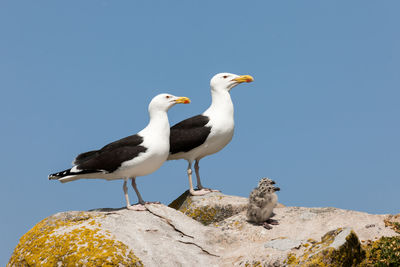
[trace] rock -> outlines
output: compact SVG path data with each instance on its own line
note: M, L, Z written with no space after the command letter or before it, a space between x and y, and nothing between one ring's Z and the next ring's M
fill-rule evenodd
M106 217L105 213L93 212L66 212L53 215L41 221L22 237L13 254L7 266L39 266L76 265L96 266L105 264L114 265L123 264L121 265L143 266L142 262L126 244L114 238L108 230L101 225L100 221Z
M296 266L358 266L365 260L366 254L362 248L359 240L357 236L351 228L340 228L329 232L322 237L320 242L317 242L306 248L301 257L297 258L292 254L288 255L288 259L285 264Z
M247 209L248 199L243 197L225 195L219 192L214 192L201 196L193 196L189 195L189 191L186 191L179 197L176 200L169 204L169 206L200 222L205 225L207 225L221 221Z
M369 266L376 265L377 262L382 266L400 266L400 236L398 235L396 236L383 236L377 240L368 240L363 246L367 253L367 258L364 266ZM384 221L386 226L391 228L398 234L400 234L400 214L395 215L388 215Z
M397 232L399 224L396 216L374 215L361 212L330 208L279 207L274 209L274 217L279 223L268 230L261 226L250 223L246 220L247 198L224 195L220 193L212 193L198 197L183 195L171 204L178 210L159 204L147 204L148 211L138 212L122 209L103 209L84 212L63 212L49 217L40 222L22 237L7 266L39 266L43 265L60 266L97 266L102 265L137 266L300 266L367 266L379 261L397 266L398 261L396 257L400 250L400 239ZM396 243L392 250L386 249Z
M115 210L109 209L86 212L67 212L59 213L48 218L39 223L21 238L7 266L102 266L106 265L121 266L193 266L197 264L203 266L216 266L219 256L214 252L212 247L207 245L207 237L213 230L208 228L177 211L162 205L151 204L146 206L150 211L136 212L124 209Z
M292 249L294 248L298 248L301 246L302 242L302 241L297 240L285 239L274 239L276 240L272 240L264 244L264 247L269 248L267 247L272 248L283 251L287 251Z
M239 213L216 224L210 224L223 232L222 236L217 236L215 242L227 248L222 266L285 266L290 264L302 262L306 263L305 257L310 256L310 248L313 247L313 251L317 252L315 244L319 246L326 243L327 232L339 234L338 229L352 228L352 235L347 235L348 229L337 237L335 244L331 238L329 245L333 243L337 251L348 254L350 247L354 255L359 255L355 251L360 241L377 240L383 236L395 236L396 232L385 226L386 215L374 215L361 212L330 208L283 207L274 209L275 216L272 218L278 221L280 225L273 225L272 230L267 230L262 227L247 222L245 212ZM336 247L341 247L339 241L348 236L352 237L349 248L341 250ZM367 228L370 224L375 226ZM326 266L342 266L340 265L330 265ZM324 255L325 251L318 255ZM317 255L313 259L318 259ZM339 255L333 253L330 255Z

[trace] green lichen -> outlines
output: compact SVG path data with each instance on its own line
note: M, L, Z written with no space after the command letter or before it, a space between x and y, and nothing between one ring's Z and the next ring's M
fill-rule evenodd
M205 225L209 225L209 224L221 220L216 218L217 216L217 210L208 206L196 207L195 206L189 193L189 189L181 195L176 199L169 204L168 207L178 210L187 216L188 216Z
M211 225L217 228L220 228L224 230L231 229L239 230L239 231L243 229L245 225L245 223L240 221L224 221L221 223L216 223L216 222Z
M192 206L192 202L191 198L187 198L185 202L181 207L179 210L180 211L186 215L200 222L205 225L208 225L216 221L217 210L214 208L208 206L196 207L193 204Z
M329 232L322 238L321 242L316 242L308 239L310 245L302 244L305 249L304 254L298 257L291 253L288 254L285 263L290 266L362 266L360 267L371 266L381 267L388 266L400 266L400 236L386 237L382 237L375 241L368 241L365 245L361 245L356 235L352 230L346 238L346 242L336 250L332 247L330 245L338 234L343 230L337 228L337 230ZM399 234L400 232L400 225L398 222L390 220L390 218L385 221L385 226L390 227ZM391 219L399 219L395 216L392 216Z
M367 257L364 263L364 266L375 266L379 267L388 266L400 266L400 236L395 236L391 237L382 237L375 241L369 241L363 246L367 253ZM393 229L396 233L400 234L400 222L399 224L400 214L396 215L390 215L384 220L385 226Z
M176 199L167 206L173 208L198 221L205 225L208 225L214 223L219 222L238 213L247 207L243 207L243 209L237 208L229 204L215 204L213 203L218 203L225 197L222 195L214 195L210 197L211 199L204 197L199 199L193 200L194 199L189 193L189 191L186 191ZM207 204L207 202L212 203L212 204Z
M297 266L299 263L299 259L294 255L296 254L291 253L290 252L287 256L286 260L284 262L286 265L291 266Z
M384 220L385 226L388 227L392 228L396 233L400 234L400 223L392 220L394 218L389 218ZM392 217L396 218L395 219L399 217L399 215L397 215Z
M393 237L382 237L378 240L374 242L369 241L364 247L367 252L367 258L365 262L365 266L375 266L379 267L388 266L400 266L400 236L395 236Z
M251 262L247 262L243 265L246 267L263 267L264 265L259 261L253 261Z
M317 242L317 241L311 238L310 238L306 241L308 242L312 244L318 243Z
M308 243L304 244L305 251L303 255L297 258L294 254L290 253L287 256L285 263L290 266L311 266L315 267L336 266L359 266L365 258L365 252L362 248L357 236L352 230L346 238L346 242L337 249L330 247L335 238L343 229L339 229L331 231L326 234L322 237L320 242Z
M73 214L64 214L64 217L52 216L41 221L25 234L21 238L11 257L7 266L116 266L120 265L127 266L143 266L142 262L134 254L126 245L119 241L114 240L111 235L102 233L96 220L99 215L94 215L88 212L82 212Z
M178 210L179 210L184 203L187 198L190 197L189 190L187 190L183 193L176 199L169 204L168 207Z
M318 266L357 266L364 260L365 256L365 251L361 247L361 245L356 234L352 231L346 238L346 242L340 247L337 250L331 247L325 249L320 253L314 256L313 255L313 260L322 264Z
M205 225L208 225L215 222L223 220L218 218L217 209L207 206L196 207L193 202L188 190L181 195L176 199L168 205L170 207L180 211L186 215L200 222Z

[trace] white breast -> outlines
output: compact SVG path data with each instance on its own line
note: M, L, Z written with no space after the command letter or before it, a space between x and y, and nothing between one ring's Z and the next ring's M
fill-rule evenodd
M262 208L260 213L261 219L261 221L265 221L270 218L273 212L274 207L277 205L277 199L278 199L276 194L274 193L273 193L271 201L268 203L263 207Z
M166 112L163 112L152 118L148 126L137 134L143 137L143 142L141 145L147 148L147 150L131 160L124 162L118 170L118 175L125 177L134 177L147 175L157 170L167 160L169 153L169 139L170 131L169 124Z
M233 116L228 118L221 118L215 117L205 126L211 126L211 131L209 135L204 144L204 148L201 156L203 157L207 155L215 153L219 151L227 145L232 139L234 132L234 122Z
M118 175L125 177L131 177L144 176L149 174L157 170L166 160L168 156L169 152L169 138L161 138L157 140L150 140L154 138L152 138L148 136L144 137L144 141L142 145L148 149L143 153L139 154L139 156L133 159L122 164L118 171Z

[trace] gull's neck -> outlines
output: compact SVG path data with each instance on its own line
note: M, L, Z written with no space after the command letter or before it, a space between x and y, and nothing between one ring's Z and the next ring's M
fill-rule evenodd
M224 114L230 115L232 118L234 114L234 109L230 94L228 91L224 90L211 90L211 94L212 100L210 107L202 114L206 115L217 114L221 115Z
M161 138L165 137L169 139L170 129L169 121L168 119L167 112L163 110L149 110L150 119L148 124L143 130L138 133L142 135L147 135L158 136Z

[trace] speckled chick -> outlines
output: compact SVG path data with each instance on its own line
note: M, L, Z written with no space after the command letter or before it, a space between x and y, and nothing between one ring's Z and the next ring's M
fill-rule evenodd
M263 225L267 229L273 229L269 224L275 225L278 224L276 220L271 219L273 212L273 210L277 203L278 198L275 192L280 190L280 188L274 186L275 182L268 178L262 178L259 182L257 187L250 194L249 199L249 203L247 213L247 219L251 222Z

